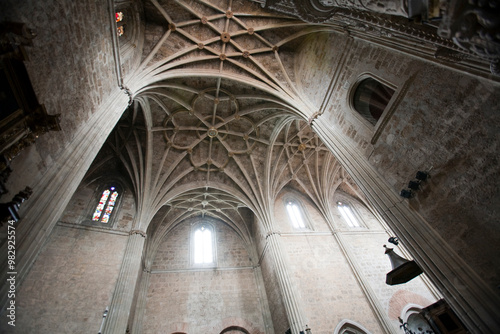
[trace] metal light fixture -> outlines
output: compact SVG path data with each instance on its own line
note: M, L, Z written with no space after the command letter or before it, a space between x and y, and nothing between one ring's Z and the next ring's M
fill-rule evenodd
M429 176L429 173L425 171L418 171L416 174L416 179L422 181L426 181Z
M391 285L403 284L418 276L423 272L420 268L415 261L410 261L400 256L394 252L392 248L387 248L385 244L383 247L386 248L385 252L389 257L393 270L389 272L386 276L386 284Z
M398 245L399 243L399 239L396 237L390 237L388 240L388 242L394 244L394 245Z
M410 181L408 185L408 188L412 190L416 190L415 191L419 190L420 186L420 182L418 181Z
M402 191L401 189L400 195L401 197L406 198L408 199L413 197L413 193L412 191L407 189L403 189Z

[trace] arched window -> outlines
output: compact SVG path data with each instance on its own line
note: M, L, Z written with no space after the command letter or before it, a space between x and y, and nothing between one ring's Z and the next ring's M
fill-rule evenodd
M214 240L213 228L207 224L199 224L195 229L192 237L193 239L193 263L196 265L209 265L215 263Z
M122 0L115 0L115 6L114 15L116 19L116 30L120 51L120 55L122 58L127 58L133 54L135 49L141 49L141 32L142 30L140 22L140 10L138 2L134 2Z
M342 320L336 327L334 331L334 334L370 334L370 332L364 327L358 323L350 320Z
M227 327L227 328L220 332L220 334L249 334L249 330L248 332L245 328L238 326L229 326L231 327Z
M105 223L105 224L109 223L112 213L116 206L119 194L115 187L111 186L103 191L103 192L92 216L92 221L99 223Z
M115 15L117 26L117 32L118 36L122 36L124 33L124 23L126 22L123 22L124 18L124 16L123 12L119 11L121 12L116 12Z
M361 227L360 223L350 206L350 205L344 202L338 200L337 205L337 206L342 216L350 228L351 227Z
M378 122L393 95L395 90L372 78L368 77L360 81L356 87L353 96L352 104L355 110L369 122L374 125Z
M302 211L301 207L297 201L290 199L285 201L285 204L288 216L290 221L295 229L303 229L307 228L305 218L302 212Z

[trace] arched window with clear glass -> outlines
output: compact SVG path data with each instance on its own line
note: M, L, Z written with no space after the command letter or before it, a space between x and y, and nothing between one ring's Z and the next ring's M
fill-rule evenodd
M201 224L195 228L193 235L193 263L196 265L207 265L215 263L214 248L214 239L213 230L211 226L207 224Z
M93 222L106 224L109 223L112 213L116 206L119 194L115 187L111 186L103 191L100 198L99 202L93 214L92 219Z
M338 200L337 205L337 206L342 216L350 228L351 227L361 227L360 223L352 209L350 205L344 202Z
M369 122L374 126L378 122L392 97L395 91L394 89L370 77L360 81L355 88L352 101L354 109Z
M306 229L307 227L304 215L303 214L302 209L300 205L297 201L290 199L285 201L285 205L288 216L290 221L292 225L295 229Z

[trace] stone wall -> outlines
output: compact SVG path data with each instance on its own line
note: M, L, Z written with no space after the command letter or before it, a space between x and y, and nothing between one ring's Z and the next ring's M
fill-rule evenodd
M383 245L387 243L388 235L385 229L362 202L339 190L332 198L332 206L336 206L337 200L348 201L355 211L361 226L354 228L348 226L336 208L332 209L335 229L342 243L333 234L326 221L314 206L296 191L285 189L276 200L275 211L275 222L282 235L294 283L301 300L300 304L305 313L308 324L315 333L331 333L342 320L354 321L374 333L384 333L375 310L369 301L366 290L360 285L365 284L372 293L372 298L378 300L381 306L381 312L396 332L400 327L396 314L400 315L402 309L410 303L425 307L437 300L419 277L406 284L398 286L389 286L385 284L385 274L391 270L389 258L384 254ZM289 222L283 199L293 197L301 203L313 229L294 230ZM271 281L265 280L269 295L278 288ZM361 280L354 275L352 263L356 264L359 269L358 274ZM272 314L275 306L270 298Z
M101 194L104 189L102 183L97 182L89 185L81 185L74 194L60 219L62 223L82 225L92 227L97 227L91 220L92 215L100 199ZM136 211L135 200L132 193L129 189L125 189L119 192L118 200L111 217L109 226L114 230L127 232L131 230ZM108 226L97 224L100 229L102 227L107 228Z
M158 248L152 267L143 322L143 333L186 331L190 333L219 333L230 326L240 326L252 333L265 333L263 315L264 310L259 297L258 285L249 255L241 238L227 225L219 221L209 220L214 227L217 244L216 249L217 265L204 268L193 266L190 258L192 223L199 222L188 220L172 229Z
M40 104L43 104L50 115L60 114L60 124L62 131L52 131L43 135L33 144L12 161L13 172L7 185L10 193L15 194L26 186L34 187L36 183L63 150L66 144L72 140L76 133L92 114L96 112L106 96L118 85L116 77L111 38L112 33L107 2L86 0L82 1L61 1L49 0L41 2L34 0L13 1L7 0L0 3L0 21L9 21L25 23L37 34L32 45L25 48L29 58L25 63L32 84Z
M344 137L359 149L397 193L407 186L418 170L430 170L431 178L409 203L494 290L499 283L500 245L498 225L500 193L500 182L497 153L500 145L498 104L500 104L500 91L498 82L455 71L449 68L421 60L340 34L324 34L308 40L297 59L297 79L306 82L319 82L323 85L303 85L304 93L319 108L328 89L328 83L337 69L339 74L332 82L332 95L325 105L324 114L334 131L342 132ZM350 94L359 77L366 74L396 88L393 100L400 96L401 100L394 104L394 113L377 138L375 134L379 126L372 126L356 113L349 105ZM319 72L315 67L309 68L298 64L313 64L317 61L331 59L331 67ZM408 90L402 91L406 84Z
M57 226L48 240L16 296L16 327L7 326L7 321L0 321L0 333L97 333L100 327L104 310L110 304L114 288L120 268L127 240L127 235L119 235L99 232L64 226ZM3 313L1 319L6 319Z

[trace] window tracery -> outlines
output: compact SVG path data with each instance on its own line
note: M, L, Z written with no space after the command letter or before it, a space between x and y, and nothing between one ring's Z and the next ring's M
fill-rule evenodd
M97 205L92 217L92 221L95 222L105 223L105 224L109 223L110 218L113 211L116 205L116 202L119 194L115 187L112 186L104 190Z

